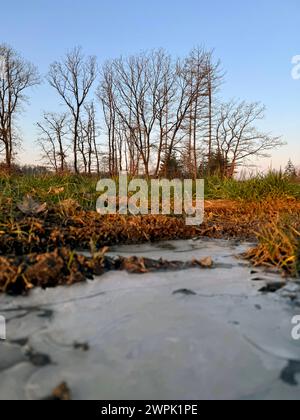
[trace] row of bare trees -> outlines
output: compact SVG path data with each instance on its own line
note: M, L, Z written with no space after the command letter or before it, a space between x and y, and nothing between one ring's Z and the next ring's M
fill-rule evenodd
M186 58L174 60L163 49L108 61L99 69L95 57L86 57L80 48L74 48L62 60L52 63L47 77L48 83L57 93L65 110L61 114L46 112L38 124L39 134L38 140L43 160L57 172L63 172L71 168L76 173L108 172L113 176L124 169L133 175L160 176L169 176L175 172L197 178L198 174L217 172L223 176L233 176L238 166L254 156L266 156L267 152L282 144L281 139L258 131L255 123L264 116L264 108L258 103L249 104L232 102L223 104L218 100L218 91L223 79L219 62L215 62L212 53L202 48L194 48ZM22 59L10 48L3 45L0 49L0 56L5 60L5 73L0 80L0 153L5 151L5 157L8 168L12 164L17 141L16 118L19 107L25 99L24 90L40 82L36 68ZM100 134L94 91L100 105L102 129Z
M198 170L199 158L205 144L208 150L208 160L212 150L213 136L212 130L213 122L213 97L221 79L219 68L219 63L213 64L212 54L200 49L194 49L186 59L174 61L165 51L161 50L126 58L120 58L107 63L102 70L102 79L97 95L102 104L108 136L109 154L109 172L114 174L124 167L134 174L141 171L147 175L157 176L162 172L167 172L168 163L175 154L179 159L185 158L188 171L196 175Z
M101 157L97 140L98 131L96 123L96 114L94 102L84 103L78 122L78 127L76 121L76 131L74 131L75 120L67 112L63 113L44 113L43 118L37 125L39 130L38 144L42 153L41 157L44 162L57 173L62 173L70 170L69 159L70 155L74 157L74 170L76 173L83 172L87 174L91 174L95 172L99 174L101 171ZM73 145L76 141L76 146Z

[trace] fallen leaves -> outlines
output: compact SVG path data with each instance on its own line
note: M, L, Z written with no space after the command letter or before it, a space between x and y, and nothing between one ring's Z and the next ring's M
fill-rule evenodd
M65 190L65 188L63 187L50 187L48 191L48 194L54 195L58 195L64 192Z
M47 204L45 203L41 204L33 199L32 196L29 195L24 198L23 202L18 204L18 208L21 212L27 216L35 216L45 212L47 209Z
M66 248L57 248L53 252L42 254L32 254L27 256L15 257L0 257L0 292L16 295L23 294L35 287L48 288L55 287L59 285L70 285L82 282L88 279L92 279L95 275L99 276L108 271L114 270L125 271L132 273L141 274L150 272L184 270L190 268L209 268L198 261L192 261L188 262L157 260L145 258L132 257L128 258L122 257L112 258L104 254L107 250L100 251L91 258L80 255Z
M208 269L213 268L213 262L211 257L186 263L175 261L154 260L134 257L112 259L106 256L107 246L115 244L141 243L147 241L153 242L166 240L196 238L203 236L217 238L242 238L253 239L255 231L261 230L262 239L259 246L248 254L248 258L257 265L263 264L274 265L288 273L295 273L295 267L300 258L297 259L295 249L297 249L296 232L297 225L293 224L289 234L279 226L282 215L290 213L293 220L300 221L300 203L293 201L293 207L288 200L267 201L263 203L244 203L234 204L227 202L208 203L204 223L200 226L187 226L183 217L159 215L132 216L112 215L102 216L92 211L84 211L76 201L71 199L62 201L49 207L36 201L28 195L17 207L19 211L16 218L7 217L0 227L0 291L15 294L25 293L34 287L53 287L64 284L68 285L84 281L110 270L125 270L131 273L145 273L163 270L182 270L192 267ZM75 249L91 249L93 258L88 259L71 251ZM50 194L59 194L63 192L53 189ZM265 220L271 220L270 225L265 228Z
M64 213L65 215L70 216L74 216L80 209L81 208L79 204L76 200L71 199L67 199L62 201L61 201L58 206L58 210Z
M72 400L72 395L69 387L67 383L65 382L63 382L54 388L50 396L47 397L43 399L45 400L64 401L68 401Z
M204 222L201 226L186 226L184 218L171 216L159 215L132 216L112 215L102 216L92 211L84 211L76 201L72 199L61 201L57 205L47 208L27 196L19 207L23 214L11 222L9 218L0 225L0 255L20 255L28 253L52 251L57 247L68 247L74 249L89 249L92 240L96 250L103 247L121 243L126 244L201 237L222 238L235 238L251 240L255 240L255 233L265 224L265 220L274 219L279 214L290 211L289 202L276 201L262 204L248 203L233 204L217 202L209 202ZM292 211L300 213L300 209L294 203Z
M206 257L202 259L199 262L202 267L207 268L211 268L213 265L213 261L211 257Z
M37 286L44 288L65 284L72 284L84 281L87 278L92 278L93 274L100 274L103 268L100 260L89 260L82 256L76 254L65 248L60 248L50 253L40 254L33 254L26 256L8 258L4 257L0 257L0 291L15 295L22 294Z

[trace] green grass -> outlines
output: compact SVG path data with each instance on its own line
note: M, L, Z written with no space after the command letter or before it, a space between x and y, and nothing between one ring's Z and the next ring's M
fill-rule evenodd
M97 198L99 194L96 191L96 186L98 179L96 176L65 175L23 176L18 175L6 176L0 175L0 207L4 202L7 207L9 201L12 208L24 198L28 194L37 200L51 204L56 204L63 200L70 199L76 200L85 210L94 210ZM268 198L293 198L300 199L300 183L294 182L285 177L280 173L272 172L265 176L259 175L250 179L245 180L223 179L216 177L210 177L205 180L205 198L210 200L217 199L256 201L262 201Z
M61 176L57 175L33 176L13 176L9 177L0 177L0 199L11 199L14 204L19 202L28 194L41 201L54 204L67 199L75 199L84 209L91 209L95 208L95 201L98 196L96 190L97 178L93 177L70 175ZM55 191L61 189L60 193Z
M258 175L249 179L242 180L228 179L221 179L217 177L207 178L205 186L205 197L208 199L225 199L234 200L261 201L270 198L291 198L300 199L300 183L289 179L280 173L276 172L271 172L266 175Z

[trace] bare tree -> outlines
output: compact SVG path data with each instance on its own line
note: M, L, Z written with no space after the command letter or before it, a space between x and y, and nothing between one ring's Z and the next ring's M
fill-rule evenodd
M280 137L273 137L266 133L260 132L255 125L258 121L264 118L265 107L258 103L252 103L248 104L245 102L237 103L233 101L222 105L218 114L215 130L215 137L214 141L216 149L216 153L220 158L223 163L220 173L224 176L232 177L237 167L248 159L254 156L259 157L269 157L268 152L284 144Z
M198 83L192 83L189 72L187 69L187 64L186 60L178 60L176 64L174 75L174 94L168 104L168 120L166 124L166 141L164 157L164 167L168 168L168 162L172 157L179 147L180 148L186 135L186 126L185 126L187 119L190 114L197 97L199 97L199 88Z
M97 138L97 133L98 131L96 121L96 114L95 109L94 102L84 104L84 112L80 119L79 126L79 134L78 149L80 153L81 161L85 173L91 174L94 170L95 166L98 174L100 171L100 154L98 149Z
M66 136L68 132L68 125L67 114L44 113L42 122L37 123L39 130L39 136L38 143L42 151L42 159L54 169L57 173L59 172L63 173L67 168L67 154L68 146Z
M187 138L184 143L184 147L186 155L184 156L186 172L195 178L197 178L200 154L204 151L203 145L206 138L210 139L211 135L212 103L212 98L214 93L215 87L212 83L212 79L217 79L218 69L218 65L213 65L212 53L205 50L203 48L197 47L192 50L185 61L184 67L185 77L189 85L189 95L193 98L183 124L183 128L187 134ZM208 143L208 156L210 155L211 141L209 139Z
M151 157L154 151L158 150L159 161L161 156L161 150L164 139L163 131L165 128L163 124L164 111L166 104L167 91L171 68L171 59L162 49L148 54L142 53L136 56L132 56L127 59L120 58L106 64L103 70L101 86L98 91L98 96L102 103L109 140L109 152L110 172L115 172L122 164L120 149L126 151L130 155L125 157L126 163L134 172L138 171L140 162L142 162L144 173L148 176L150 172ZM157 124L160 117L160 135L158 140L158 128Z
M255 121L263 117L264 108L256 104L227 104L219 108L216 94L223 77L220 68L220 62L215 62L212 52L199 48L194 48L186 58L174 61L165 51L159 50L110 61L103 68L101 82L97 94L102 104L108 139L108 149L107 158L110 174L114 175L124 167L134 175L138 174L141 168L144 175L167 176L168 168L177 167L177 171L196 178L200 170L206 174L215 169L220 162L223 175L232 176L237 166L252 156L263 156L269 150L282 144L281 140L259 132L254 125Z
M40 83L40 78L37 70L35 66L25 60L15 51L11 47L1 44L0 47L0 56L4 73L0 75L0 146L4 152L7 169L10 171L12 166L13 158L15 154L15 149L17 145L16 122L17 115L22 110L21 106L27 99L24 92L29 88L34 86Z
M206 53L206 64L204 65L206 78L207 88L207 94L203 96L207 98L207 115L205 119L206 125L203 126L206 127L206 136L207 148L208 174L210 171L210 167L212 159L214 158L213 153L213 127L216 109L217 109L216 94L219 88L223 81L224 75L221 69L221 64L220 60L215 61L214 58L213 51L211 51Z
M91 103L86 105L85 108L86 111L88 124L87 123L90 148L90 151L92 151L94 155L94 159L95 161L97 174L101 173L100 172L100 156L99 147L97 143L97 139L99 132L99 131L96 120L96 114L95 105L93 101Z
M193 154L193 173L196 174L197 162L198 135L200 112L207 100L202 99L208 97L208 73L212 71L208 64L209 55L203 50L195 49L187 59L174 62L165 51L159 50L132 56L127 59L122 58L106 63L103 69L101 84L98 91L98 96L102 103L104 115L108 136L108 150L109 172L115 174L122 165L121 152L126 150L125 159L126 168L130 167L131 171L137 172L142 161L144 173L148 176L150 172L150 165L154 166L152 171L156 176L160 171L163 160L164 168L168 167L167 161L173 156L186 134L185 127L190 114L190 138L191 146L189 151L195 150ZM206 109L205 115L209 114Z
M114 87L114 74L112 66L108 63L103 67L101 84L98 90L97 95L102 104L102 106L105 124L107 128L108 144L108 169L111 176L115 176L117 171L116 148L116 137L117 115L115 102L116 98Z
M148 76L148 58L144 55L129 57L126 61L122 58L118 59L107 65L104 75L104 83L108 82L106 86L102 82L102 93L105 93L106 87L106 97L102 94L101 98L104 106L104 111L106 123L109 132L111 161L113 162L113 172L117 171L117 158L116 141L117 137L116 133L117 127L126 127L143 160L146 175L149 174L150 144L150 133L151 127L148 128L147 124L146 113L148 109L146 99L150 86ZM123 124L118 124L118 119Z
M74 167L75 173L79 173L78 160L78 151L80 124L80 120L82 109L87 99L92 86L97 76L97 69L96 58L92 56L85 58L82 52L81 48L77 47L67 54L65 58L60 62L55 62L50 66L50 70L48 74L48 80L51 86L55 89L70 111L73 122L73 149Z

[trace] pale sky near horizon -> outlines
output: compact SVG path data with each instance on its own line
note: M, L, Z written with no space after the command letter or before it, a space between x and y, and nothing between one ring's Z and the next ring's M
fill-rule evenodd
M2 20L0 30L0 42L8 43L39 68L41 75L45 75L51 62L60 58L74 46L81 45L85 53L97 55L100 65L107 59L160 47L167 49L174 56L184 56L193 46L202 45L215 51L215 57L220 59L226 75L221 96L226 100L237 98L248 101L260 101L267 106L266 120L259 126L275 135L281 135L288 144L278 151L274 151L271 158L258 161L259 169L284 167L290 157L296 165L300 165L300 81L292 78L292 57L300 54L300 0L255 0L242 2L238 0L180 0L122 0L50 0L14 0L7 2L0 0ZM25 163L38 163L39 154L35 142L37 135L35 124L42 116L43 111L57 111L61 108L55 92L45 82L29 92L30 102L19 121L25 144L18 158Z

